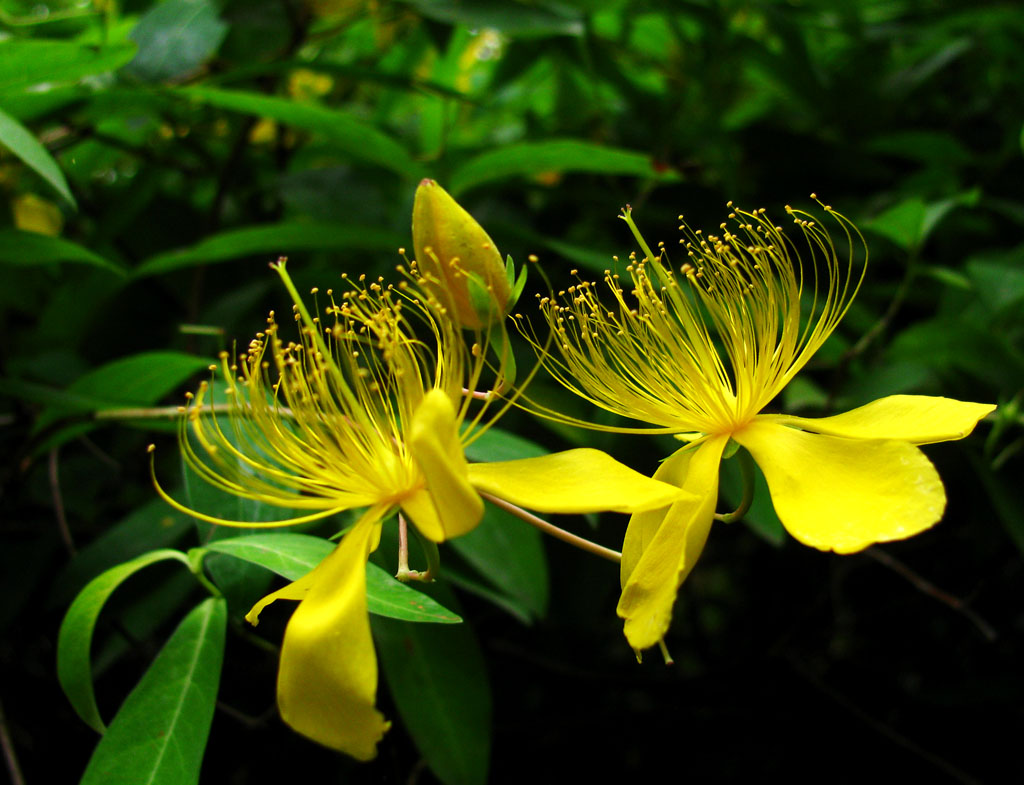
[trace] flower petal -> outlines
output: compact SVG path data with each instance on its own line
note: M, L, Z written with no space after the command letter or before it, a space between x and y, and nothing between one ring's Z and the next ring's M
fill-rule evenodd
M379 531L379 522L385 508L375 507L367 511L331 554L311 573L311 586L287 625L282 647L277 689L279 711L285 722L300 733L320 743L361 760L371 760L376 754L376 745L390 725L374 707L377 683L377 663L372 641L366 603L366 562Z
M776 511L787 530L799 541L819 549L847 553L858 551L874 543L907 538L929 527L941 518L945 505L945 490L933 465L918 448L905 441L852 439L809 433L757 418L746 428L733 434L733 438L750 451L765 475Z
M635 513L630 518L623 542L620 569L621 585L624 587L642 555L652 541L669 510L669 505L658 508ZM661 462L652 478L681 488L687 476L690 460L696 452L696 448L681 448Z
M258 625L260 614L264 608L279 599L300 601L304 599L314 582L315 568L305 575L257 601L245 616L246 621L254 626Z
M695 564L704 546L712 523L718 492L719 465L728 436L711 437L696 448L683 448L692 454L685 459L675 454L666 463L672 462L665 470L665 476L677 477L682 470L686 472L682 487L691 494L668 507L654 532L654 518L631 522L630 527L640 529L632 534L632 539L641 539L655 532L626 579L617 609L618 615L625 620L624 631L629 644L638 652L656 644L665 636L671 621L673 604L679 587ZM635 543L629 549L635 552Z
M679 489L640 474L597 449L582 448L536 457L502 462L474 463L469 465L469 481L478 490L530 509L548 513L583 513L603 511L630 512L663 507L681 496Z
M476 527L483 515L483 502L468 480L467 465L458 436L454 406L445 393L434 388L425 395L413 415L407 442L409 450L426 480L426 490L431 498L427 501L422 494L414 494L403 506L421 533L430 540L437 542L466 533ZM433 503L433 511L429 510L428 501Z
M967 402L941 397L913 395L893 395L872 402L842 414L823 418L806 418L783 415L763 415L762 419L785 425L792 425L817 433L860 439L892 439L922 444L961 439L970 434L979 420L995 409L996 405Z

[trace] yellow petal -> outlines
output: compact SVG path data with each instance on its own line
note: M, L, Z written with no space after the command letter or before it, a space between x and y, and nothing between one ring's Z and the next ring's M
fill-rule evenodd
M620 570L621 585L624 587L640 558L654 537L669 510L668 505L655 509L634 513L629 520L623 543ZM687 475L690 460L697 450L683 447L661 462L652 478L681 488Z
M259 600L249 611L244 618L254 626L258 625L260 614L265 607L279 599L290 600L304 600L314 581L315 568L307 574Z
M679 587L693 567L703 549L712 523L718 492L719 465L728 436L712 437L695 448L688 448L692 454L687 458L672 456L675 460L666 471L666 475L675 477L680 469L686 469L683 488L691 494L669 507L626 580L617 610L618 615L625 620L624 631L629 644L638 652L656 644L665 636L671 621L673 604ZM653 519L642 522L642 531L648 534L656 527Z
M434 508L432 516L423 494L415 494L402 505L422 534L436 543L465 533L476 527L483 515L483 502L468 480L467 464L458 438L455 409L447 395L439 389L432 389L423 398L413 415L407 441L408 447L426 481L426 489Z
M680 489L645 476L625 466L599 450L581 448L538 457L500 462L469 464L470 483L477 489L520 506L547 513L583 513L603 511L632 512L667 506L681 495Z
M279 599L300 601L304 599L315 581L315 574L318 566L303 576L257 601L245 616L246 621L254 626L258 625L260 614L265 607ZM370 539L369 552L375 551L378 546L380 538L380 528L376 527L375 536Z
M382 508L371 508L341 541L338 546L312 573L312 584L287 626L282 647L277 689L279 710L284 721L298 732L322 744L361 760L371 760L376 754L376 745L390 725L374 707L377 683L377 663L372 641L366 603L366 560L378 533Z
M906 441L853 439L809 433L756 418L748 427L733 434L734 439L749 450L765 475L776 512L786 529L802 543L824 550L850 554L877 542L903 539L930 527L941 518L945 505L945 491L935 468L919 449Z
M995 405L967 402L941 397L910 395L893 395L875 401L845 413L825 418L806 418L783 415L765 415L760 419L796 426L813 432L859 439L892 439L922 444L961 439L970 434L979 420L995 409Z

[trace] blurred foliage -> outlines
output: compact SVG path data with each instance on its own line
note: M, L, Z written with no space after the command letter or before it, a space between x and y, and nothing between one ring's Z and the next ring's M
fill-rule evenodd
M953 0L790 1L436 0L6 0L0 7L0 397L2 568L0 727L12 782L126 781L211 782L343 781L476 783L660 775L665 764L698 782L733 782L767 774L805 781L858 782L879 772L934 782L1014 781L1024 773L1016 748L1022 717L1024 496L1020 493L1024 367L1024 88L1024 13L1018 3ZM444 569L460 596L437 586L436 602L468 623L416 625L374 620L387 689L381 706L396 722L374 763L360 767L285 730L272 707L277 644L287 613L272 613L256 634L240 619L275 570L251 543L230 544L154 500L144 446L156 439L161 477L179 477L170 411L218 351L247 343L268 309L288 303L265 265L285 253L302 285L329 285L341 272L389 275L407 244L414 187L427 175L445 185L517 262L536 253L556 288L574 266L598 274L633 245L616 212L628 202L648 236L671 243L679 212L694 226L718 226L728 199L777 212L814 191L864 228L872 251L868 279L842 326L782 401L790 413L830 413L891 393L926 393L1002 404L971 440L929 449L946 482L950 507L937 529L877 553L837 558L786 541L763 492L747 526L719 526L682 594L668 642L677 666L635 662L614 616L617 570L493 513L479 532L444 549ZM115 592L75 667L94 674L98 728L125 703L102 741L74 715L55 678L56 631L72 597L95 576L152 550L204 545L189 572L171 564L148 567ZM660 440L576 432L511 413L486 449L504 457L588 442L649 473L668 450ZM125 754L122 740L133 732L183 743L183 758ZM565 523L615 547L624 517ZM566 410L582 405L539 376L532 391ZM186 712L180 729L154 725L169 700ZM197 578L217 581L228 601L208 599ZM737 494L727 466L723 507Z

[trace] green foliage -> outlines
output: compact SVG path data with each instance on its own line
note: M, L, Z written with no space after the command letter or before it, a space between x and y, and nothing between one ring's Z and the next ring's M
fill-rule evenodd
M1023 695L1018 637L1024 533L1021 477L1024 380L1024 131L1021 123L1024 16L1014 2L731 2L288 0L131 0L124 3L8 0L0 10L0 470L3 714L12 781L19 761L28 782L196 782L280 781L303 778L461 783L656 776L688 749L687 777L703 782L738 782L775 773L810 780L844 760L850 782L877 775L883 765L917 780L1000 781L1020 772L1010 733ZM840 328L773 408L807 416L831 414L891 393L943 395L1002 404L968 441L926 448L948 487L945 522L917 539L885 546L910 572L895 573L868 556L830 557L797 548L781 527L760 477L746 525L716 526L703 559L684 585L667 645L677 666L636 665L614 613L619 578L615 566L581 556L490 504L479 529L444 546L438 587L395 582L391 522L366 578L382 670L381 707L395 721L377 762L355 769L281 728L271 708L281 616L252 630L240 618L275 580L300 578L330 552L347 516L283 532L237 530L189 520L154 496L145 446L155 441L155 473L172 497L211 515L247 522L277 521L293 513L212 488L181 464L173 437L175 408L220 351L242 352L268 312L292 307L266 264L286 255L300 291L336 286L340 274L396 281L417 181L427 176L447 187L515 260L539 256L513 313L533 318L535 298L585 279L623 272L635 244L616 214L627 203L651 242L662 241L677 264L676 217L713 232L731 200L781 216L784 203L807 208L812 190L861 227L871 248L867 279ZM470 460L512 460L581 445L599 447L649 475L677 441L579 430L533 418L514 407L466 451ZM569 395L542 373L530 379L529 398L602 425L622 425ZM626 518L609 514L557 523L618 549ZM505 363L528 380L536 358L514 332ZM719 512L740 500L735 461L724 462ZM106 732L99 707L129 695ZM57 650L57 677L77 717L53 688L52 651ZM972 612L1000 633L989 641Z
M334 549L334 544L326 540L306 535L287 533L272 533L212 541L206 546L208 550L225 553L248 562L262 566L290 580L296 580L310 571ZM367 567L367 600L369 613L410 622L458 623L462 619L429 597L396 580L375 564L369 563Z
M198 782L203 753L214 712L224 652L227 617L226 603L221 599L207 598L185 617L142 678L125 700L92 756L81 781L85 785L150 782L184 785Z
M97 708L92 686L90 653L93 631L99 614L110 595L123 581L142 568L163 560L176 559L188 564L184 555L177 551L169 550L155 550L106 571L94 579L79 593L69 609L62 625L58 641L58 676L65 692L79 716L94 729L102 733L106 730Z
M37 173L74 207L75 202L64 176L56 162L48 152L25 127L14 118L0 110L0 143Z
M401 625L385 619L374 620L374 631L385 676L403 721L425 761L445 785L483 785L487 783L490 751L491 697L482 652L469 626Z

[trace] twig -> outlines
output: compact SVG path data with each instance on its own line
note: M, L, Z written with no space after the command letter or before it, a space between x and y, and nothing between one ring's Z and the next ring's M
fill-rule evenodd
M2 746L6 766L11 778L12 785L25 785L25 781L20 768L14 748L13 742L9 733L7 723L2 704L0 702L0 746Z
M58 458L58 448L54 447L50 452L48 460L48 471L50 487L57 523L61 538L70 555L76 555L76 549L67 522L59 481Z
M591 553L616 563L621 562L621 553L604 547L571 533L556 526L511 503L487 493L481 491L480 495L485 499L550 535Z
M830 686L793 657L787 657L788 661L795 671L823 694L862 722L877 733L898 746L922 758L954 779L966 785L982 785L981 781L956 767L946 760L924 748L883 722L870 715L844 695Z
M969 607L965 601L940 589L893 556L876 546L865 549L864 553L903 577L919 590L951 608L971 621L988 641L992 642L998 639L998 634L994 628Z
M242 711L231 706L223 701L218 700L216 703L216 708L236 721L248 729L255 729L265 727L276 712L276 706L273 706L257 715L250 715Z

